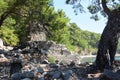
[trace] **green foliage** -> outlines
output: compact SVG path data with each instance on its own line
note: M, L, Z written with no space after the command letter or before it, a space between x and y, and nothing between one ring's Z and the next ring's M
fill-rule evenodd
M70 41L71 45L78 47L77 51L80 53L82 51L86 49L90 52L93 51L95 52L98 44L98 42L100 38L100 34L92 33L94 32L85 31L81 30L75 23L70 23L70 30L69 28L70 34Z
M100 14L105 17L107 17L103 10L103 8L101 4L102 4L102 0L89 0L89 5L88 3L87 8L90 14L91 12L92 16L89 18L96 20L94 21L98 21L99 20L99 16L97 15L101 15ZM72 5L74 10L75 14L78 14L78 9L80 13L83 12L84 12L84 8L83 5L85 5L81 3L85 0L66 0L66 4L68 4ZM114 10L112 9L116 9L120 7L120 0L106 0L107 3L106 3L109 9Z
M7 45L11 45L12 46L16 45L19 41L19 40L16 34L14 34L14 30L11 29L7 27L3 26L2 25L0 32L0 36L4 41Z
M98 15L94 14L96 15L92 15L90 18L90 19L94 19L96 21L100 20L99 19Z
M49 4L49 0L42 1L40 0L33 0L35 1L31 0L0 0L0 16L2 16L3 14L7 14L9 15L6 17L4 22L2 23L5 23L1 25L4 26L7 28L7 27L15 32L12 34L15 35L17 34L17 38L18 37L20 42L25 42L23 41L27 40L27 35L28 37L29 32L28 30L30 25L32 22L36 22L39 23L39 22L43 24L46 22L48 22L48 17L51 15L48 15L49 13L46 14L46 11L50 9L50 6L47 4ZM51 10L54 11L54 9ZM0 19L2 19L1 17Z
M68 25L67 25L69 21L69 19L70 18L66 17L65 13L61 10L59 10L55 13L54 14L55 17L53 19L55 20L51 20L50 30L52 31L52 35L49 39L53 40L59 43L68 44L69 44L69 33L68 29L69 29Z
M19 43L19 39L17 34L15 33L16 29L15 31L14 27L16 23L16 21L12 18L10 17L5 20L3 25L1 26L0 31L0 37L2 38L6 45L10 45L13 46L18 44Z
M94 5L90 5L89 7L88 5L88 9L91 14L95 14L95 13L99 12L100 8L100 7Z
M2 14L4 10L8 7L7 3L3 0L0 0L0 16Z
M51 3L51 0L42 0L44 1L38 0L17 0L0 0L0 16L6 12L10 12L9 15L5 20L0 30L0 36L4 41L7 45L17 45L17 44L25 41L28 39L29 29L32 23L39 23L43 25L41 26L47 26L47 27L52 34L52 36L48 37L46 37L50 40L56 41L58 43L65 44L68 49L81 53L81 51L82 51L86 49L89 51L94 51L96 50L100 35L101 34L97 34L86 31L81 30L75 23L69 23L70 19L66 16L65 12L62 10L55 11L54 8L55 7L50 6L54 4ZM50 62L54 62L54 58L50 56L49 59ZM83 8L82 8L81 4L79 4L79 8L81 6L80 10L81 12ZM89 9L97 8L94 6L95 7L90 6ZM76 8L76 6L73 7ZM96 12L96 11L94 12L95 14ZM96 20L98 19L97 17ZM92 12L94 11L90 11Z
M55 59L54 56L50 55L48 55L48 61L51 63L55 63Z

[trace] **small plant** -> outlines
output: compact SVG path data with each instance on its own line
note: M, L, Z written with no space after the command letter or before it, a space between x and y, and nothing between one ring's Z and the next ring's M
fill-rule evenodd
M54 56L50 55L48 55L48 61L51 63L55 63L55 59Z

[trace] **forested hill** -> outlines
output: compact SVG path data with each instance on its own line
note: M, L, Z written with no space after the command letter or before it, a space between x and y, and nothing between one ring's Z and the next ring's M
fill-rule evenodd
M70 23L70 30L69 28L70 34L70 41L71 45L78 47L76 48L75 48L78 53L81 53L81 50L83 53L83 51L87 53L92 52L96 52L97 51L97 47L99 42L100 36L101 35L93 32L82 30L74 23Z
M38 25L39 24L44 27L46 26L47 32L50 32L52 34L48 36L47 36L47 40L52 40L56 42L61 44L65 44L67 48L73 51L75 51L79 53L83 52L83 51L88 53L91 52L96 52L97 46L100 38L100 34L92 33L94 32L84 31L80 29L81 26L77 27L76 23L70 23L70 19L66 16L65 12L62 10L55 11L52 2L49 0L42 1L40 0L31 1L27 0L26 1L22 0L0 0L0 19L1 23L0 30L0 38L2 38L5 43L5 44L13 46L17 45L26 41L29 40L28 35L29 37L30 28L31 28ZM46 34L48 35L50 33Z

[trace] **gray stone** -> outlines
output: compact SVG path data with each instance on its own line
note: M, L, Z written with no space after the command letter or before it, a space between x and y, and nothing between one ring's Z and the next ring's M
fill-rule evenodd
M14 80L21 80L22 76L22 74L20 73L15 73L11 75L11 79Z
M55 71L52 77L54 79L59 79L61 76L63 74L59 71Z
M45 80L44 77L41 77L36 80Z
M22 78L28 78L33 79L34 77L34 73L29 71L25 71L27 72L22 73Z
M37 67L37 72L39 73L43 73L44 72L43 68L39 67L38 69Z
M65 50L64 48L61 52L61 54L64 54L66 56L71 54L71 52L65 48Z
M17 58L13 59L13 61L11 61L10 66L10 75L12 75L12 74L17 72L21 72L22 66L22 61L19 59L15 59Z
M120 74L120 69L118 70L117 71L116 73Z
M46 64L50 63L46 60L45 60L40 63L42 64Z
M25 79L20 79L23 80L32 80L28 78L23 78Z
M0 58L6 58L4 54L1 54L0 53ZM0 52L1 53L1 49Z
M71 67L75 66L75 62L73 61L72 61L69 66Z
M30 33L32 33L28 36L30 36L30 40L33 41L46 41L46 32L41 24L32 23L32 26L30 26Z
M64 71L62 74L64 80L70 80L71 76L72 76L73 72L72 70L66 70L68 71Z
M57 67L59 66L54 63L50 63L50 67L53 68L59 68Z
M6 54L6 52L5 51L0 49L0 54Z
M109 78L113 80L120 80L120 74L116 72L112 72L111 70L105 69L103 74Z

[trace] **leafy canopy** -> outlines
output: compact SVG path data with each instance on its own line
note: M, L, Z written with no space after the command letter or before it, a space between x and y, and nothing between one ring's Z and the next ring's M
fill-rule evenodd
M107 17L107 16L103 9L102 4L102 0L88 0L89 4L87 6L88 11L91 13L91 17L89 18L96 20L96 21L99 20L99 14L100 14L105 17ZM85 1L83 0L66 0L66 3L72 5L73 7L71 8L73 8L76 15L80 12L81 13L85 12L84 9L84 5L82 3ZM107 3L108 8L112 10L117 8L120 7L120 0L105 0L107 1L106 5Z

